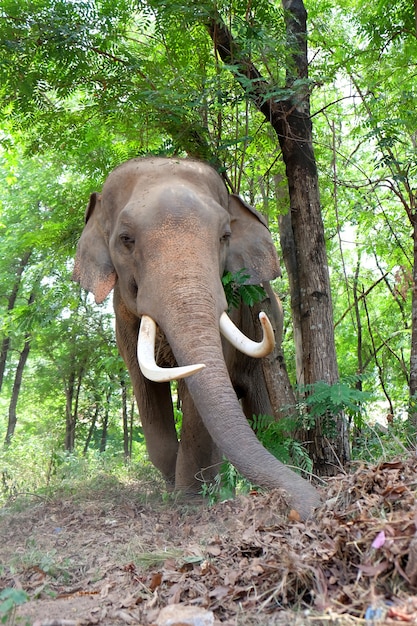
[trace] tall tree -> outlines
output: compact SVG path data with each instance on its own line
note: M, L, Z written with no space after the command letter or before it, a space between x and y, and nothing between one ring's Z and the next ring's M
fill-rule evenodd
M18 262L15 273L15 278L11 288L11 292L7 298L7 304L6 309L8 315L12 312L15 306L23 273L29 261L31 253L31 250L25 252ZM1 343L0 362L0 392L2 387L9 349L11 342L10 334L6 333Z
M31 346L32 333L31 330L26 330L24 337L24 342L23 347L19 354L18 362L16 367L10 402L9 406L7 430L5 440L6 445L10 444L16 428L17 420L17 405L21 388L24 369L28 358ZM27 303L29 307L35 302L35 292L33 291L30 295Z
M236 78L276 132L286 168L290 200L288 219L291 238L292 254L297 263L287 263L287 270L291 276L290 283L294 286L292 307L300 310L295 319L301 323L300 331L301 345L296 346L301 353L303 383L310 386L320 380L332 384L339 380L334 340L332 303L323 224L321 212L317 171L313 147L309 97L307 46L307 16L302 0L284 0L283 4L289 53L285 86L281 89L286 95L280 98L278 85L270 85L254 65L250 57L244 54L217 12L209 22L209 31L219 55L228 66L233 68ZM317 419L313 428L309 429L307 438L314 463L315 471L321 474L334 474L340 462L344 463L350 458L349 445L344 416L339 414L334 417L336 428L331 432L323 433L324 421Z
M323 93L318 114L322 114L332 132L333 158L333 181L338 207L334 201L335 215L331 226L337 231L338 246L342 251L343 239L355 242L355 251L345 246L342 272L335 275L340 295L342 283L350 300L356 302L356 313L350 324L362 349L357 361L358 370L367 373L366 385L377 379L385 397L388 414L408 411L416 430L415 396L417 389L417 302L415 285L416 273L416 210L415 181L417 169L415 128L417 123L415 74L417 53L416 4L404 1L393 3L383 0L377 3L344 1L341 14L317 5L313 38L318 60L316 77L325 76L331 83ZM344 332L341 328L353 306L350 301L341 316L339 305L336 317L337 334L341 340ZM409 407L405 404L404 385L409 388ZM360 298L355 300L360 286Z

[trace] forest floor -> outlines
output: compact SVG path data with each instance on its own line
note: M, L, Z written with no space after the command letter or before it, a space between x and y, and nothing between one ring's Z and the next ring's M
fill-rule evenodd
M28 495L0 509L0 591L0 617L7 607L4 594L25 590L28 600L8 615L9 623L35 626L105 626L191 624L223 626L264 626L417 624L417 459L415 455L374 466L356 465L351 473L329 480L322 491L326 501L307 524L296 520L297 514L288 511L282 492L254 493L210 506L205 503L186 504L169 500L165 502L155 492L155 485L141 483L125 484L102 476L75 492L44 498ZM168 605L181 605L170 623L162 609ZM185 607L195 607L192 620L181 610Z

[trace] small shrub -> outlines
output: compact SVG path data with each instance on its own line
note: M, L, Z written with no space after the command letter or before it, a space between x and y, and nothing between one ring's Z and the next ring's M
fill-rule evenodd
M0 623L12 626L15 622L16 608L25 603L29 599L27 594L22 590L10 588L4 588L0 593Z
M247 493L252 487L251 483L237 471L235 467L228 461L224 460L217 475L212 482L206 482L202 484L201 494L208 502L211 507L215 503L230 499L234 497L236 493Z

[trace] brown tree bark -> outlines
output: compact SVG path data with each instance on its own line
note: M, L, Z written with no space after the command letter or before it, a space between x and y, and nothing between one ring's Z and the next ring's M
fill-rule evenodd
M106 396L105 410L102 423L102 432L100 444L100 453L106 452L107 440L108 431L109 413L109 406L111 397L111 393L107 391Z
M302 387L305 383L304 375L303 354L302 328L301 319L301 296L297 266L296 250L290 212L279 216L278 220L279 226L281 251L286 268L289 282L291 309L295 349L296 381L298 386Z
M122 402L122 415L123 435L124 457L126 462L131 456L131 447L129 439L130 439L128 412L127 401L127 395L126 382L122 379L120 379L121 392Z
M65 445L65 450L70 452L74 450L75 436L76 416L73 414L72 407L74 393L75 387L75 376L74 372L71 372L68 384L65 390L66 402L66 421L65 440L64 447Z
M9 445L14 434L17 421L17 404L20 392L22 381L24 368L26 364L29 355L31 343L31 333L26 333L25 338L24 347L20 354L18 364L16 369L14 383L9 407L7 431L4 444Z
M417 217L416 210L413 206L412 218L411 220L413 228L413 251L414 255L413 262L412 302L412 326L411 343L410 366L410 379L409 388L410 398L409 423L414 433L417 433Z
M16 271L15 281L10 294L7 299L7 312L10 313L14 308L21 282L22 276L31 255L31 251L27 251L19 261ZM10 336L5 336L2 342L0 353L0 392L2 387L8 354L10 347Z
M18 363L16 368L14 381L11 398L9 405L8 420L7 430L5 440L5 445L9 445L14 434L17 422L17 405L22 383L24 369L29 355L31 344L32 335L30 331L25 333L24 346L20 353ZM33 291L28 300L29 307L35 300L35 294Z
M299 312L302 349L302 375L306 386L322 380L330 384L338 382L338 376L333 327L333 316L328 267L318 185L318 179L313 147L309 99L306 22L307 16L302 0L283 0L289 56L285 91L292 90L292 97L282 100L267 95L275 90L262 76L248 57L242 54L231 33L217 13L209 22L208 29L217 51L222 60L235 69L235 76L245 90L247 95L263 114L276 132L286 168L290 198L289 227L292 231L296 264L291 270L296 272L294 280L299 286L299 303L292 303L293 310L296 306ZM314 471L322 475L333 475L349 458L350 454L344 416L338 415L333 417L335 425L333 434L323 432L324 422L318 419L306 435L314 465Z
M67 386L65 390L66 400L66 415L65 446L65 450L69 452L73 452L75 445L75 434L78 415L78 410L79 398L83 375L83 368L77 375L75 371L71 372Z
M93 416L92 417L87 436L84 446L83 451L83 455L86 456L88 451L91 440L93 436L96 425L99 412L99 405L97 401L96 403Z

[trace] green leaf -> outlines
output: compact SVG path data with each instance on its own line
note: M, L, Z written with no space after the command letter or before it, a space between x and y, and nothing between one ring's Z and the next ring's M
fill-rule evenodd
M227 271L222 277L222 281L225 292L226 298L230 308L238 308L242 300L247 306L253 306L255 303L260 302L265 299L266 294L263 288L257 285L249 285L245 284L250 277L246 270L244 268L233 274Z

